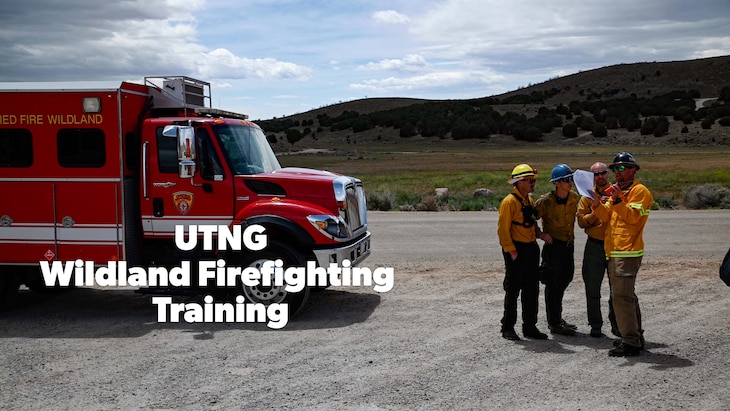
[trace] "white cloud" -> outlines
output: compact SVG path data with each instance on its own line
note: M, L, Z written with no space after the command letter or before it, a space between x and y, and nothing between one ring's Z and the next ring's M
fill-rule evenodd
M360 70L377 70L400 71L420 71L429 65L423 56L416 54L410 54L401 59L385 59L378 62L370 62L365 65L357 67Z
M398 92L406 92L416 90L423 90L463 86L467 84L484 86L504 79L503 77L492 73L474 72L448 71L441 71L427 74L409 77L391 77L383 79L372 79L357 83L351 84L348 88L361 92L375 93L384 94Z
M726 55L730 55L730 37L715 37L717 38L706 39L702 39L699 43L696 51L692 54L693 58L704 58L721 56Z
M411 32L420 41L439 51L441 57L461 60L478 59L484 62L507 62L514 67L528 64L532 67L559 65L583 61L578 65L614 64L618 62L653 60L676 60L678 55L690 59L709 34L726 25L730 3L716 0L702 4L703 13L690 2L679 1L669 2L657 0L613 0L610 6L597 6L591 2L576 2L568 0L518 0L507 2L496 0L447 0L425 10L423 15L411 22ZM724 46L710 47L706 49L729 50L727 41ZM554 61L560 58L571 58L572 53L572 61ZM530 54L542 56L534 59L526 58Z
M472 98L496 94L578 71L621 63L680 60L730 54L730 3L726 0L703 0L700 6L689 0L613 0L609 5L571 0L438 0L375 2L325 2L252 0L243 8L233 0L133 0L94 3L92 7L87 0L26 0L4 3L0 15L0 86L11 81L55 81L138 80L147 75L188 75L213 83L217 106L265 118L284 115L347 99L353 94L411 96L426 98Z
M205 78L217 78L240 79L248 78L271 79L290 79L307 80L311 74L311 69L293 63L278 61L272 58L266 58L252 59L240 57L235 55L226 49L219 48L208 52L204 52L201 58L197 60L197 73Z
M42 11L32 19L24 19L22 24L14 23L0 16L0 24L5 23L0 30L0 81L20 81L41 78L50 81L65 81L106 79L123 76L127 78L162 73L182 74L207 78L229 78L233 79L252 78L272 80L285 79L307 80L311 75L311 68L273 58L252 58L235 55L226 48L211 49L200 43L198 37L196 11L203 7L204 1L139 1L100 3L93 7L68 5L64 8L53 9L50 5L37 5Z
M373 19L379 22L391 24L401 24L406 23L410 21L409 17L396 11L392 10L386 10L382 11L377 11L372 14Z

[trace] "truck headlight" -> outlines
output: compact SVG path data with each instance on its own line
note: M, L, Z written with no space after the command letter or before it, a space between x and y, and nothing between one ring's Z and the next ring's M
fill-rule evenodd
M312 215L307 217L311 224L324 234L333 239L340 241L344 241L350 239L351 235L349 228L343 219L339 216L323 215Z

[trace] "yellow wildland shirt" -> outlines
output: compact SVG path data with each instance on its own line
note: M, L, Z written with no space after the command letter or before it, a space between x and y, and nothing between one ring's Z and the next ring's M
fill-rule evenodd
M598 240L604 241L607 227L607 224L602 223L598 216L593 212L592 207L593 200L589 197L582 196L578 204L577 217L577 222L579 227L583 228L588 236ZM607 184L601 188L594 186L594 191L600 195L603 194L603 190L604 190L611 185Z
M517 249L515 248L514 241L525 243L536 242L536 235L534 219L530 221L529 216L526 222L523 210L523 206L528 211L534 208L534 203L531 197L523 198L519 191L515 188L512 193L508 195L501 201L499 209L498 226L497 230L500 244L504 252L508 253Z
M617 202L609 201L596 207L594 211L604 223L608 223L604 245L607 257L640 257L644 255L643 230L648 219L653 201L653 196L645 186L636 179L630 187L622 191Z
M570 191L565 200L559 200L554 190L544 195L535 202L535 206L537 211L537 218L542 220L542 232L549 234L552 238L560 241L569 242L574 240L574 226L578 204L580 197L577 193Z

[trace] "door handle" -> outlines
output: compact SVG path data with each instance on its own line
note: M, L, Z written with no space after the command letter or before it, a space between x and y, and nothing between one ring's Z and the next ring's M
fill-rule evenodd
M153 215L156 217L163 217L164 215L164 208L163 199L161 198L153 198Z

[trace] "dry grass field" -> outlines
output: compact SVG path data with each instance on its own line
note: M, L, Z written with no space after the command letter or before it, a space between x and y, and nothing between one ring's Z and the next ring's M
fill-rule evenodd
M536 193L548 192L552 187L549 182L550 171L555 164L566 163L575 169L588 169L595 161L610 162L618 151L629 151L634 155L642 168L638 174L640 179L651 188L655 196L677 199L681 208L681 199L690 187L713 183L730 186L730 146L685 147L676 146L586 145L528 145L516 147L473 145L445 146L429 149L419 149L418 145L387 149L382 149L304 153L281 156L282 165L323 169L358 177L363 181L368 191L378 191L407 192L425 195L440 187L448 187L452 194L457 193L469 194L480 187L489 189L499 196L511 189L506 183L510 171L517 164L526 162L540 171Z

